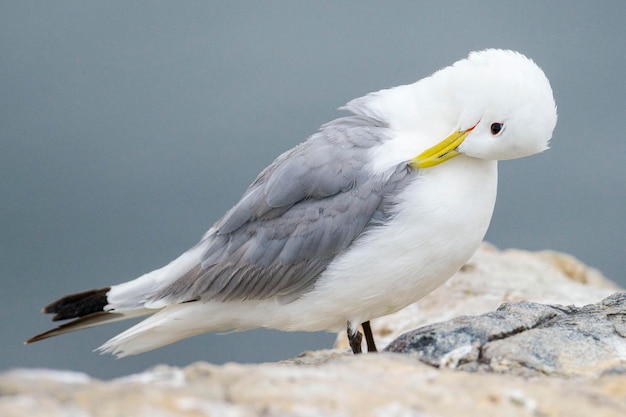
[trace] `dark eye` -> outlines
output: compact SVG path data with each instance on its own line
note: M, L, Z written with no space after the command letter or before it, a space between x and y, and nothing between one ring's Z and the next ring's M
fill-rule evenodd
M496 136L500 134L504 128L504 123L498 122L494 122L496 123L492 123L490 127L491 134L494 136Z

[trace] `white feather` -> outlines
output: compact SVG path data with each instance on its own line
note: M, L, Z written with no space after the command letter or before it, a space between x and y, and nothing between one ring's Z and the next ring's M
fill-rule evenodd
M125 310L134 310L139 308L156 309L160 309L166 305L161 301L151 301L151 296L158 292L164 287L169 285L194 267L200 263L202 254L204 250L203 240L195 246L187 251L171 262L163 267L143 275L133 280L120 284L112 286L110 290L107 294L107 300L109 304L105 307L105 311L114 311L121 312Z

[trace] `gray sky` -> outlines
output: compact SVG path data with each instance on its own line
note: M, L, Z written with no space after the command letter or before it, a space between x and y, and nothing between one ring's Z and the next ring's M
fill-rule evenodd
M0 322L0 370L15 367L56 367L88 372L99 377L119 376L161 363L184 365L198 360L254 362L291 357L304 350L331 346L334 335L256 331L225 335L204 335L143 355L117 361L90 351L129 325L125 322L77 333L24 347L22 341L52 324L38 311L48 302L64 294L126 281L167 263L195 243L217 218L233 205L256 174L279 154L305 139L322 124L342 114L334 110L351 99L379 89L413 82L475 50L490 47L517 49L535 60L550 78L560 112L551 150L535 157L501 163L498 203L487 239L501 248L552 249L571 253L626 286L626 245L624 211L626 200L625 82L626 58L624 51L626 3L622 1L582 2L573 1L411 2L204 2L72 1L40 2L4 0L0 6L0 254L2 318Z

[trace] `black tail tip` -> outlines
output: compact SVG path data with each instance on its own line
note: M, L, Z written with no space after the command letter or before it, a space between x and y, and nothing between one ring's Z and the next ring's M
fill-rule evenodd
M86 316L90 314L103 311L105 306L108 304L107 295L111 287L96 289L68 295L57 300L44 307L42 311L46 314L55 314L52 320L57 321Z

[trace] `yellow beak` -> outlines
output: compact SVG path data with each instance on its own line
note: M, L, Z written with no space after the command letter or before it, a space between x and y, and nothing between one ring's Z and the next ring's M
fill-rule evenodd
M414 168L427 168L435 166L455 157L460 154L456 149L465 139L468 134L472 131L474 127L472 127L467 130L454 132L436 145L426 150L411 160L409 164Z

